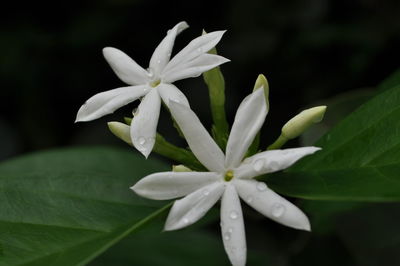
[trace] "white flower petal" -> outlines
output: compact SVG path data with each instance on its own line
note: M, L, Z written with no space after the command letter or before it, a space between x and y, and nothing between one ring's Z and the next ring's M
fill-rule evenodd
M221 201L221 231L225 250L233 266L244 266L246 261L246 240L244 224L242 211L239 198L235 188L232 183L228 183L227 185Z
M143 99L138 107L138 111L136 112L131 124L131 128L130 132L133 145L139 151L147 158L153 148L155 142L156 132L160 110L161 101L160 97L156 88L153 88Z
M321 149L318 147L310 146L308 147L295 148L280 150L271 150L262 152L250 157L245 159L242 163L235 171L235 176L242 178L252 178L263 174L270 173L282 170L288 168L300 159L308 155L312 154Z
M185 29L189 27L186 22L181 22L176 25L170 30L168 30L167 34L154 51L150 61L149 65L155 75L158 76L167 64L169 61L176 36Z
M93 96L84 103L80 108L77 114L76 121L74 122L89 121L102 117L107 114L113 113L117 109L123 106L128 104L133 101L146 94L148 90L148 85L139 85L135 86L123 87L99 93Z
M264 90L261 88L255 91L244 99L240 105L236 114L226 147L226 153L225 166L228 168L234 168L239 165L257 133L258 133L263 123L268 112L264 94Z
M115 48L109 47L103 48L103 54L105 58L117 76L124 82L130 85L135 85L148 83L149 79L147 71L140 67L136 62L123 52Z
M246 203L265 216L279 223L297 229L310 231L310 223L306 215L297 207L267 187L265 183L252 180L245 180L237 179L233 181L240 196Z
M170 100L176 102L180 103L186 106L187 107L189 107L189 103L186 97L178 88L171 84L167 84L161 83L157 88L160 95L164 103L169 107L169 104Z
M167 73L168 71L173 69L179 65L184 64L207 52L213 48L221 39L225 31L216 31L200 36L193 40L177 54L176 54L166 66L163 73Z
M145 177L139 181L133 186L131 188L134 192L143 197L158 200L165 200L185 196L205 186L216 182L221 179L220 174L212 172L162 172L152 174Z
M169 107L171 112L173 116L180 128L190 148L196 157L205 167L211 171L216 172L223 172L225 168L224 167L224 154L201 123L195 113L190 109L184 105L170 100Z
M168 231L180 229L194 223L204 216L209 209L218 201L222 194L224 190L224 186L223 182L215 182L195 191L184 198L176 201L171 209L166 222L164 229Z
M185 64L180 64L174 68L169 70L163 74L163 81L166 82L171 83L175 81L187 78L196 77L200 76L202 73L222 64L230 61L230 60L218 55L208 54L206 53Z

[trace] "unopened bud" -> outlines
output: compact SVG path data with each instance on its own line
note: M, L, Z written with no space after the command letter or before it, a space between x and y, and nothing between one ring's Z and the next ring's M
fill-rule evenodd
M173 165L172 167L172 171L175 172L191 172L193 171L189 168L181 164L182 165Z
M323 118L327 107L325 106L317 106L319 107L314 107L303 111L291 119L283 126L282 131L282 136L288 139L292 139L297 137L309 128L312 124L320 122Z
M259 74L259 75L255 83L253 91L254 91L260 88L261 87L263 87L264 91L265 99L266 99L267 107L269 104L269 86L268 82L266 78L263 74Z
M108 122L108 127L109 129L114 135L130 145L132 145L132 142L130 134L130 126L126 124L119 122Z

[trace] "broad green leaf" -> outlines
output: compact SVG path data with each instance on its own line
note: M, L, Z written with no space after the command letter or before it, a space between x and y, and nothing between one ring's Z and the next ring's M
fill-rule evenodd
M104 147L102 148L73 148L37 153L9 161L0 164L0 244L3 254L0 258L0 265L66 265L84 265L124 237L134 232L160 214L164 213L169 207L160 208L166 203L145 200L137 196L128 188L139 179L153 172L168 169L165 165L154 159L146 160L134 152Z
M289 171L283 174L272 176L267 180L272 189L284 194L307 199L330 200L383 201L396 201L400 199L400 84L381 93L355 111L324 136L316 145L324 148L315 154L304 159Z
M400 84L400 69L397 69L397 70L382 82L378 87L379 90L384 90L389 89L396 86Z

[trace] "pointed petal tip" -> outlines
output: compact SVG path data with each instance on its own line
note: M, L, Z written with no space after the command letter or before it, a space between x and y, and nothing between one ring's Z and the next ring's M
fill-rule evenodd
M139 150L140 152L145 158L147 160L151 152L151 149L147 149L145 150Z
M307 218L307 221L300 227L297 229L309 232L311 232L311 226L309 221Z
M106 57L110 54L116 51L117 49L118 51L118 49L111 47L104 47L102 50L102 52L104 56L105 57Z
M177 24L180 25L180 27L188 28L189 26L189 25L186 21L182 21Z
M312 152L313 153L314 153L321 150L323 149L320 147L311 146L314 148Z

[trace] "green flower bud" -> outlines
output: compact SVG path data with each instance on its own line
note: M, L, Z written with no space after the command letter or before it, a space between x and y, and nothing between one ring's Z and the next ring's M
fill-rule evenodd
M132 145L132 143L130 135L130 126L120 122L108 122L108 127L111 132L116 136L122 140L130 145Z
M172 171L175 172L189 172L193 171L189 168L181 164L182 165L173 165L172 167Z
M283 126L282 131L282 136L288 139L292 139L297 137L309 128L312 124L320 122L323 118L327 107L325 106L317 106L303 111L291 119Z
M267 106L269 106L269 84L266 78L263 74L260 74L257 79L255 83L253 91L261 87L263 87L266 100Z

